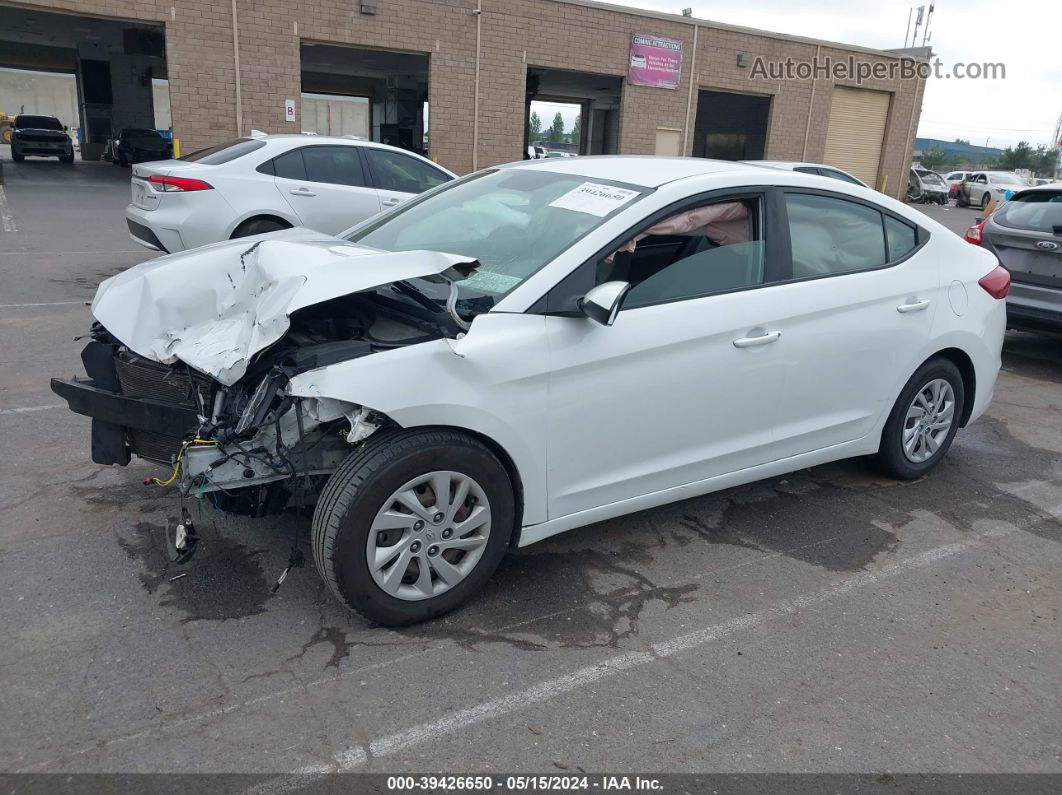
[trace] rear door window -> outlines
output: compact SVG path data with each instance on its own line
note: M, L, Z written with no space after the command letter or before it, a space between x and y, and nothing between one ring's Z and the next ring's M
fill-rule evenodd
M792 277L796 279L834 275L882 267L888 260L886 249L882 213L863 204L823 195L787 193L785 199L789 221L792 252Z
M1057 235L1062 235L1062 191L1041 191L1017 196L1002 206L993 216L993 220L1002 226Z

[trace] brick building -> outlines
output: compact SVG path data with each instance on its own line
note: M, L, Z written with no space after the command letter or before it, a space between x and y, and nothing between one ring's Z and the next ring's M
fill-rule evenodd
M80 118L70 125L82 128L88 157L114 127L150 124L152 85L167 81L173 133L185 152L256 130L290 133L341 124L410 148L423 148L440 163L460 173L523 157L528 104L535 98L580 103L584 153L664 153L756 159L831 161L896 196L904 189L925 80L890 74L907 56L580 0L67 0L20 0L17 6L0 1L0 66L71 71L79 77ZM675 89L636 85L630 78L631 40L636 33L681 42L681 68ZM819 74L813 79L763 78L757 63L855 61L882 70L876 80Z

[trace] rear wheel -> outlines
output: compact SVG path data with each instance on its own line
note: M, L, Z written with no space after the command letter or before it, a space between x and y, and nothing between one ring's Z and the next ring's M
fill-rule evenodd
M905 386L895 404L885 425L876 459L879 466L886 474L901 479L913 479L921 476L936 466L947 452L958 429L965 402L964 384L958 369L951 361L943 358L934 358L922 365Z
M323 490L313 520L313 553L320 574L338 600L372 621L388 626L406 625L432 618L456 608L482 588L504 555L514 527L515 504L512 484L504 467L487 447L458 431L410 431L378 432L340 466Z
M231 236L233 239L276 231L291 227L274 219L266 218L256 218L242 222L234 231Z

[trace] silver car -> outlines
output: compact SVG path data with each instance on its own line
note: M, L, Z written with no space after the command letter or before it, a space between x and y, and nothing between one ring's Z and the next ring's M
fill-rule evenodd
M1022 189L981 224L981 245L994 253L1005 268L1011 273L1012 285L1007 300L1008 324L1016 327L1057 331L1062 330L1062 184Z
M1015 192L1028 187L1028 183L1016 174L1010 172L994 171L979 171L971 174L960 186L957 197L957 205L961 207L970 206L986 209L994 197L997 202L1004 200L1009 192Z

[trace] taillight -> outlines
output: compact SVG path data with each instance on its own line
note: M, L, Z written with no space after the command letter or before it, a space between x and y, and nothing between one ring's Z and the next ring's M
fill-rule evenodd
M201 180L185 178L155 175L157 176L150 176L147 181L153 185L158 190L162 192L186 192L208 190L212 189L211 185Z
M998 266L989 273L980 279L978 283L989 295L996 299L1003 299L1008 295L1011 283L1011 277L1008 271L1002 266Z
M965 234L964 239L971 244L980 245L983 240L983 227L985 222L983 221L970 227Z

